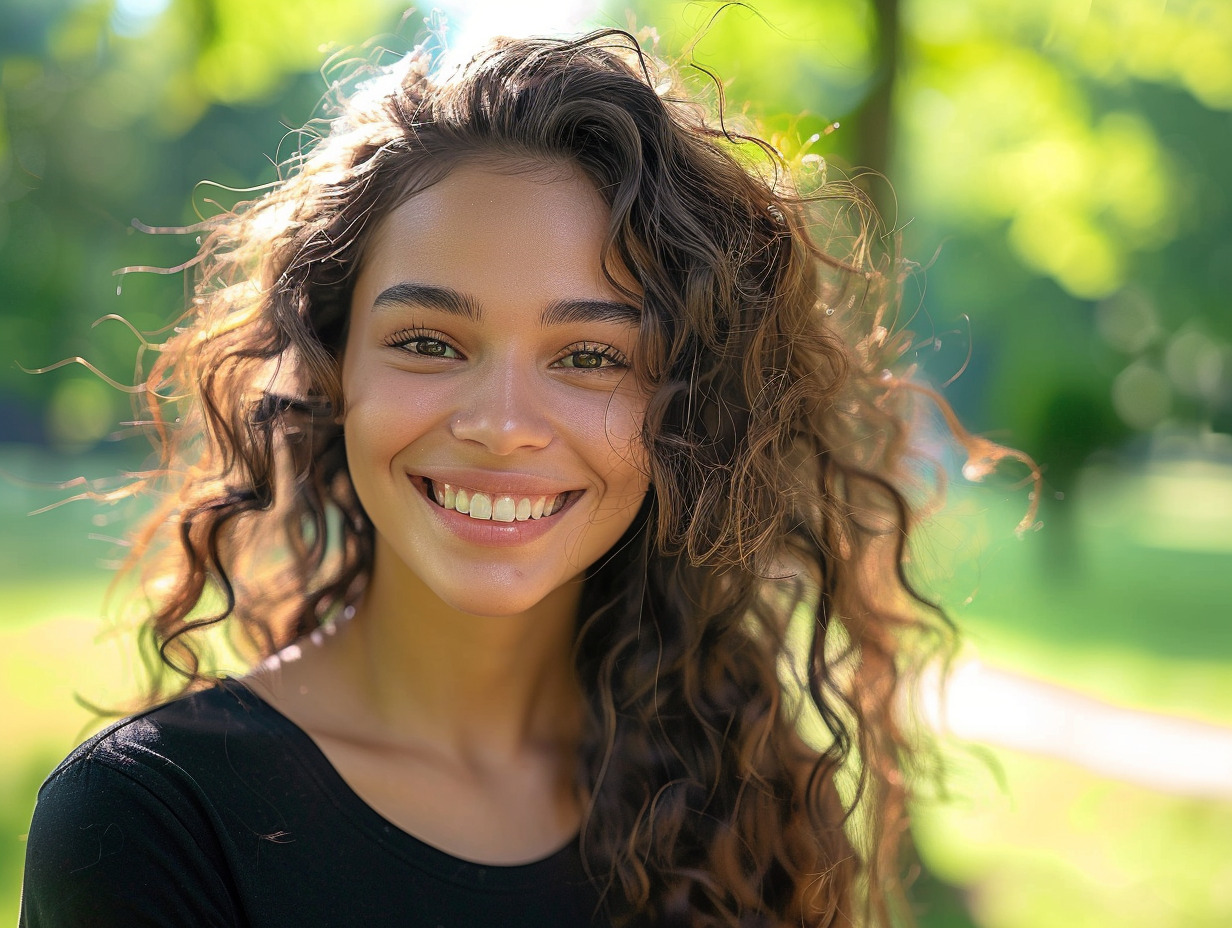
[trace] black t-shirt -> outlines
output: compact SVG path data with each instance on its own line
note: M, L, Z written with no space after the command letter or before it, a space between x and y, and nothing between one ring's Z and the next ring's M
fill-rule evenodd
M307 734L239 683L225 680L221 685L119 723L81 745L52 773L40 792L29 836L20 923L23 928L172 926L179 928L250 926L398 926L402 928L570 928L608 923L597 914L598 895L585 876L576 841L548 858L521 866L490 866L459 859L426 844L388 822L350 789Z

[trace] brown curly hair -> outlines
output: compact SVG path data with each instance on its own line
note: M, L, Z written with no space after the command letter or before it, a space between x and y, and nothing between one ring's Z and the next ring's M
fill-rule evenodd
M258 660L337 617L362 596L372 568L374 532L350 482L340 423L344 403L338 370L356 269L373 229L392 209L466 159L567 162L581 168L611 209L603 266L629 272L644 295L637 369L652 394L643 432L652 489L628 534L586 577L574 652L588 707L577 767L578 788L590 798L581 837L584 858L614 920L666 926L887 925L900 897L900 838L905 826L907 746L895 714L905 671L945 622L914 590L902 565L917 510L909 503L911 387L882 367L907 344L892 322L899 282L896 262L874 254L871 212L857 190L838 182L799 190L789 165L766 143L715 124L625 32L605 30L574 41L500 39L454 74L438 79L420 52L357 87L326 133L293 160L284 180L262 196L208 222L193 303L151 368L144 393L163 461L133 487L164 494L134 551L149 609L145 643L177 675L154 674L150 703L208 681L205 632L225 621L247 658Z

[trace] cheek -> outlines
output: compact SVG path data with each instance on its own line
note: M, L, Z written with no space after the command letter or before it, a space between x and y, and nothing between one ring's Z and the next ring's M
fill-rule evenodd
M383 463L387 465L398 454L406 449L431 430L440 413L442 398L420 385L411 386L404 373L393 370L380 370L364 375L344 378L344 394L346 401L344 429L348 459L353 469L358 463L371 467Z
M625 394L618 390L607 407L604 422L603 447L608 449L609 467L613 482L620 481L628 489L641 493L648 485L648 464L646 451L642 439L642 432L646 403L643 397Z

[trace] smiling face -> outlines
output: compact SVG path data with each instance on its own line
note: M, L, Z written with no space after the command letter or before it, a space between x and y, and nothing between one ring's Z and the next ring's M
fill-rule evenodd
M452 608L478 615L509 615L528 610L601 558L631 525L648 488L639 437L646 401L628 367L637 344L639 310L605 280L599 261L609 212L593 186L573 169L509 173L467 162L393 211L376 229L356 281L342 371L347 413L344 426L349 473L377 534L374 584L405 570Z

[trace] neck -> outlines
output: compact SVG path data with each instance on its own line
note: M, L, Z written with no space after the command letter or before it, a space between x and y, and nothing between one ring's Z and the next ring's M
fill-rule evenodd
M351 725L363 726L365 737L394 744L427 741L458 755L513 756L530 751L571 747L576 742L583 700L571 657L582 580L564 585L525 612L516 615L476 616L449 607L379 543L372 581L352 619L344 623L321 650L330 684Z

